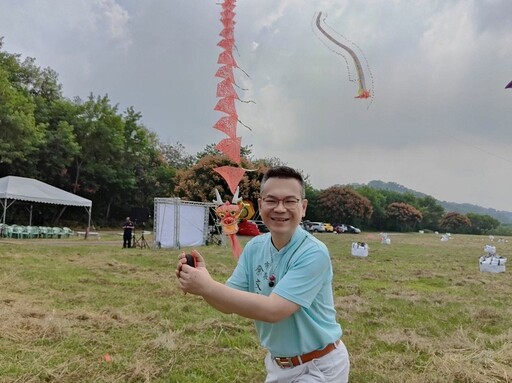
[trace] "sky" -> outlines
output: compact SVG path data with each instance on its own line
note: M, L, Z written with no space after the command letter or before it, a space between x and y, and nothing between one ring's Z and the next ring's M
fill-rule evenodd
M512 212L512 89L504 89L512 77L512 0L237 0L235 10L235 59L239 68L234 71L240 100L235 103L241 123L236 127L243 146L250 145L254 158L279 158L283 163L302 170L314 188L321 189L340 184L367 183L372 180L394 182L444 201L473 204ZM4 37L4 51L36 58L36 65L57 71L66 98L108 95L121 112L131 107L142 114L142 123L165 144L181 143L191 155L227 137L212 126L225 114L214 110L216 103L218 57L222 50L217 44L221 39L220 2L210 0L0 0L0 36ZM317 12L322 12L322 26L334 37L353 49L362 62L364 76L373 97L367 100L354 98L358 92L357 75L353 61L346 51L328 42L314 25Z

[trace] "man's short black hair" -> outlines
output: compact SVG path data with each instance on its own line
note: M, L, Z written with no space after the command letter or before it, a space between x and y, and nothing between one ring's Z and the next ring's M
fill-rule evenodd
M271 178L291 178L295 179L300 183L302 191L301 192L301 197L305 199L305 187L304 180L300 172L290 167L286 166L276 166L278 167L269 168L266 173L265 173L261 182L260 194L262 193L263 187L266 181Z

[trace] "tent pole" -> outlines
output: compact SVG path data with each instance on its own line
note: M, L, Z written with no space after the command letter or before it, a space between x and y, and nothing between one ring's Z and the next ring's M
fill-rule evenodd
M84 239L87 239L90 231L91 223L91 217L92 205L88 208L90 209L86 209L88 212L88 223L86 231L84 237Z
M3 207L3 222L1 223L5 224L6 216L7 203L7 199L5 197Z
M92 205L89 209L88 225L88 229L90 230L91 222L91 217Z

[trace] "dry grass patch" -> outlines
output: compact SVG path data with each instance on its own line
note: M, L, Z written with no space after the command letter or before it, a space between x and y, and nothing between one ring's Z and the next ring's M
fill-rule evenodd
M4 383L77 382L123 382L250 383L264 381L263 357L266 351L259 347L253 321L216 312L200 298L184 294L179 290L174 274L178 250L121 249L119 240L105 242L103 234L101 240L41 241L0 241L0 375ZM439 236L414 234L390 235L391 245L382 245L377 234L345 235L319 234L331 251L334 273L335 303L352 363L351 383L465 383L512 383L512 332L509 319L512 315L512 281L509 271L498 275L478 272L478 259L489 238L476 236L454 236L449 242L441 242ZM200 249L208 264L210 273L219 281L225 281L235 265L228 247L208 246ZM368 241L371 255L367 258L352 257L350 253L352 241ZM496 244L499 253L510 258L512 242Z

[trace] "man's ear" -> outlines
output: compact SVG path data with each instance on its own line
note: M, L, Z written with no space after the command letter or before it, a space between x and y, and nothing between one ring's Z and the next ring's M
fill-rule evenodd
M303 199L301 203L302 203L303 213L302 212L302 217L305 217L306 212L308 203L308 200L307 199Z

